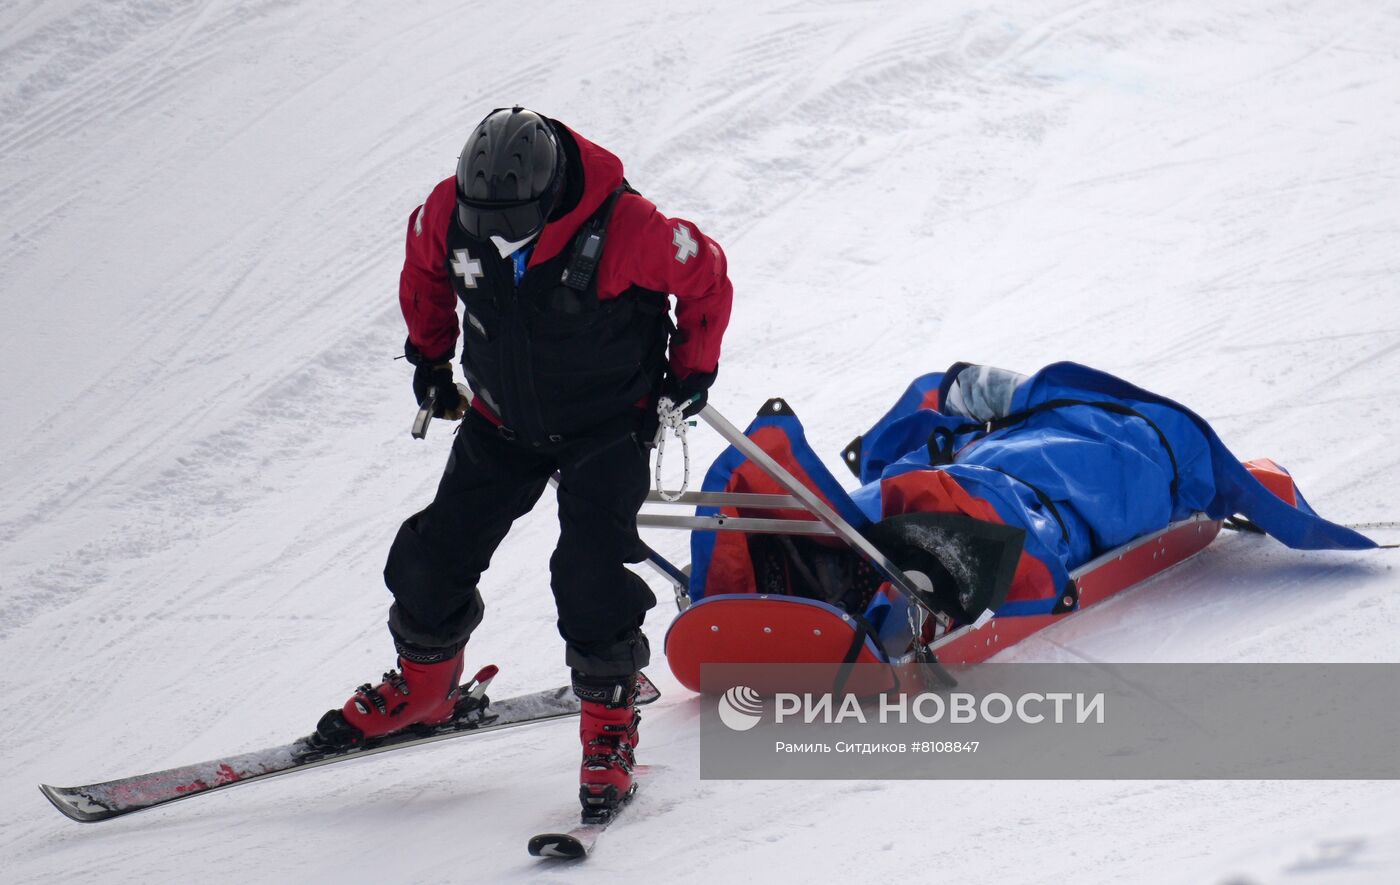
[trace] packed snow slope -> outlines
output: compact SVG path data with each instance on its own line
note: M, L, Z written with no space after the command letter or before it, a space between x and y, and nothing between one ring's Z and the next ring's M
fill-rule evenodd
M574 804L577 740L571 725L544 726L338 766L87 828L60 818L33 786L87 782L259 747L307 732L321 712L392 664L380 567L398 522L429 500L452 439L446 425L415 443L396 289L405 223L486 111L515 102L555 115L625 158L631 181L665 210L695 220L726 247L737 292L714 404L741 425L768 395L789 397L829 462L916 375L964 358L1026 371L1063 358L1097 366L1191 405L1243 456L1272 456L1292 469L1319 512L1345 522L1400 520L1400 7L1393 2L1081 2L467 3L364 4L335 0L9 0L0 7L0 409L0 642L6 669L0 795L0 880L86 882L732 881L762 871L775 881L1363 882L1400 876L1400 785L1368 782L699 782L696 699L673 683L659 653L671 612L667 588L649 624L663 700L645 717L642 757L665 768L586 867L541 867L525 855L526 836L564 821ZM1200 661L1400 661L1398 553L1299 554L1255 537L1228 536L1191 563L1014 651L1015 660ZM497 694L531 691L566 680L546 580L556 521L548 501L516 526L483 583L488 619L469 649L471 664L500 663ZM713 435L694 433L697 471L721 449ZM685 537L653 535L658 550L684 561Z

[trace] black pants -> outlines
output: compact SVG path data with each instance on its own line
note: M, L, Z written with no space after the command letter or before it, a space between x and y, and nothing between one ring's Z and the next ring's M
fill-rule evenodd
M456 652L480 623L485 607L476 585L514 520L534 507L555 470L561 475L558 493L560 539L549 564L560 632L567 644L566 663L581 674L616 677L637 671L649 662L649 646L639 626L657 600L643 580L623 564L644 559L635 520L649 488L648 455L637 434L641 421L612 425L614 429L542 449L506 439L478 413L470 412L461 424L433 503L401 524L384 569L386 584L395 597L388 622L401 654L427 662Z

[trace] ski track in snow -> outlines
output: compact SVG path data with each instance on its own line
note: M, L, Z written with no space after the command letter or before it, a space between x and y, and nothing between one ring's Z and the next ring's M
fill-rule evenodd
M1400 48L1400 6L1369 2L1013 2L547 3L522 34L521 12L492 4L431 2L407 7L285 0L14 0L0 9L0 284L6 306L0 362L0 627L10 713L0 727L12 764L0 792L3 882L666 880L727 881L774 867L776 881L857 881L931 875L947 881L1367 882L1392 880L1400 864L1400 788L1384 782L715 782L696 779L698 702L672 681L661 656L670 589L648 623L663 700L646 715L642 757L665 768L584 868L540 865L525 855L525 838L566 818L574 802L577 738L569 725L548 725L366 760L86 828L61 819L34 790L36 782L79 783L246 750L291 738L391 661L380 568L397 523L430 498L451 440L445 425L415 444L395 290L407 215L451 168L468 127L490 108L516 101L560 117L624 157L630 180L667 212L693 220L727 248L737 293L715 404L739 424L769 395L786 396L839 476L838 448L878 417L911 378L963 358L1028 371L1060 358L1086 362L1188 403L1243 457L1270 455L1289 467L1318 511L1343 521L1400 520ZM1010 651L1013 660L1396 661L1397 553L1300 554L1252 537L1226 536L1194 561ZM545 580L557 524L549 501L515 527L482 584L489 611L469 660L502 664L497 693L528 692L566 679ZM694 433L696 475L722 446ZM686 561L682 535L653 535L662 554Z

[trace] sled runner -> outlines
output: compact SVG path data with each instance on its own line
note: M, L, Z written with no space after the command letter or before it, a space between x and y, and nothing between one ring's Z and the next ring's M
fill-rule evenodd
M847 493L809 448L798 420L783 400L769 400L742 434L710 406L698 414L731 444L710 469L702 491L683 495L677 503L697 506L694 516L642 514L638 525L692 530L689 603L668 629L665 654L679 682L698 691L703 663L977 663L1066 617L1155 576L1199 553L1215 539L1225 519L1240 513L1291 547L1364 549L1374 542L1315 515L1284 470L1270 461L1239 463L1202 419L1175 403L1088 368L1062 362L1029 377L966 364L918 379L884 418L843 452L843 460L865 484Z

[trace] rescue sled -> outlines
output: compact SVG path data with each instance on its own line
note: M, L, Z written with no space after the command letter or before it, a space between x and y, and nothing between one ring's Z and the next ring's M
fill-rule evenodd
M971 451L1004 428L1048 425L1061 432L1066 422L1127 421L1143 430L1138 444L1162 465L1161 483L1178 512L1184 502L1197 502L1202 509L1176 513L1157 527L1073 561L1082 513L1062 515L1035 484L1013 475L1026 514L1009 518L997 491L960 479L983 496L970 498L944 471L926 424L949 421L937 408L951 392L943 374L918 380L885 419L843 454L855 473L878 477L851 495L810 451L795 415L782 400L770 400L742 433L709 406L698 415L731 445L712 467L703 491L687 493L674 503L697 506L691 517L642 513L637 524L692 531L692 570L688 578L673 577L683 609L668 630L664 650L677 681L698 692L703 664L980 662L1067 617L1156 576L1207 548L1233 513L1260 514L1268 531L1294 547L1367 547L1374 542L1315 516L1283 469L1268 461L1238 463L1204 422L1182 407L1074 364L1056 364L1035 377L1015 376L1015 387L1038 383L1050 406L1016 406L1004 395L1003 415L976 426L964 422L943 436L960 451ZM878 460L905 437L920 439L911 463ZM1095 388L1095 400L1067 399L1055 384L1066 378ZM1043 459L1054 444L1034 442L1026 449ZM1125 468L1133 474L1152 471L1146 462ZM1156 517L1115 514L1119 523ZM929 511L898 512L912 501ZM1072 453L1093 448L1076 441ZM1107 432L1130 437L1113 424ZM869 498L884 494L879 508Z
M665 652L672 672L684 687L700 691L700 666L710 663L755 664L906 663L914 659L913 650L891 655L866 622L829 603L795 596L741 593L710 596L692 601L675 619L666 633ZM1066 600L1064 612L998 618L991 614L968 624L945 629L926 646L928 659L947 664L978 663L1060 620L1159 574L1201 552L1216 538L1223 522L1198 514L1110 551L1071 573L1077 599ZM827 506L808 508L802 498L811 491L709 407L701 416L749 459L767 466L771 476L789 495L689 493L676 503L718 505L764 515L672 517L643 514L638 524L655 527L691 527L693 531L784 534L800 537L839 537L857 546L864 537ZM909 577L877 550L872 560L887 569L897 585L900 578L915 594L924 595L918 577ZM774 511L800 509L812 515L807 520L769 516ZM939 620L947 616L929 609L921 614Z

